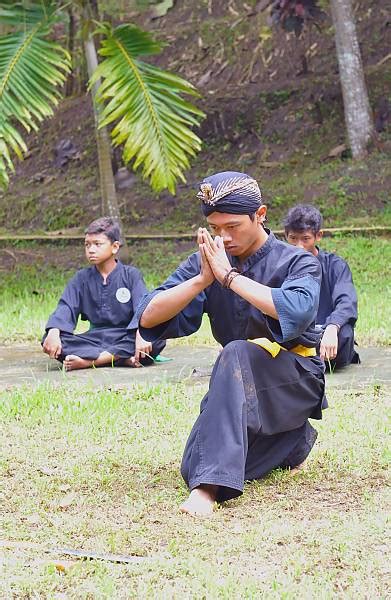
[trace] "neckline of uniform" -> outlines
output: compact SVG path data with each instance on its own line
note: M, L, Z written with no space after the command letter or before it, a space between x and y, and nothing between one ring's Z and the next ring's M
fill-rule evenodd
M264 244L253 254L246 259L244 263L241 264L241 272L245 272L254 264L268 254L276 242L277 241L272 231L265 228L265 230L268 234L268 237ZM236 264L240 265L240 261L237 257L233 257Z
M122 264L120 260L119 259L115 259L116 261L116 265L114 269L109 274L106 279L106 283L103 285L107 285L111 279L114 273L118 273ZM103 277L99 270L98 270L96 265L95 264L93 268L94 268L96 276L103 281Z

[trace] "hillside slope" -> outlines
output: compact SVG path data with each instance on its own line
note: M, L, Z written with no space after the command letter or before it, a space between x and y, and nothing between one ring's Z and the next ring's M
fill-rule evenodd
M196 3L185 0L176 4L163 19L151 19L148 13L129 16L169 44L154 62L181 74L197 86L202 96L198 103L207 114L200 133L204 142L203 149L187 174L187 184L179 185L175 198L166 192L155 196L138 175L129 176L128 187L118 191L126 229L138 232L181 232L198 226L200 219L194 191L200 178L215 170L233 169L246 171L261 182L265 199L271 209L271 224L275 226L289 206L299 201L311 202L321 207L328 226L390 222L389 190L391 186L391 121L365 162L355 163L348 159L327 157L331 150L345 140L342 102L331 22L325 22L322 33L312 29L300 40L268 27L265 14L256 10L257 3L239 0L222 3L212 0ZM84 96L64 99L52 120L45 122L39 133L28 138L29 156L18 168L8 191L0 195L0 228L9 231L49 231L82 226L100 214L99 184L90 97ZM391 100L391 16L376 0L356 3L357 25L372 106L374 110L382 97ZM70 140L77 152L63 168L55 166L55 147L63 140ZM308 64L308 73L302 73L304 55ZM116 152L117 167L121 153Z

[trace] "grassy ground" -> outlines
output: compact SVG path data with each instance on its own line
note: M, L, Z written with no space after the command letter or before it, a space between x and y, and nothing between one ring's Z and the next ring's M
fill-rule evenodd
M48 316L54 309L67 279L81 265L82 249L73 248L66 269L55 266L59 261L61 253L69 254L70 250L54 248L45 254L40 253L35 260L33 256L29 264L23 263L7 273L3 273L0 282L0 343L11 343L29 341L37 341L42 335ZM364 346L390 343L391 320L389 308L390 300L390 289L388 279L391 250L389 240L384 238L352 236L324 238L323 249L336 252L348 260L352 270L359 297L359 318L357 326L357 337L359 344ZM131 250L134 264L142 270L149 288L157 286L194 247L188 243L179 244L150 242L132 245ZM190 338L186 338L179 343L189 344L212 342L206 321L199 333Z
M388 564L385 538L387 501L386 474L386 426L384 418L387 390L375 386L361 391L333 392L329 395L330 407L323 422L315 424L320 434L306 471L294 478L286 472L274 472L265 480L248 484L243 497L225 505L212 519L196 521L177 512L177 506L187 495L178 471L181 451L205 387L164 386L129 390L77 390L64 386L4 391L0 397L2 447L0 465L2 539L14 544L1 543L2 569L0 596L6 598L285 598L386 598ZM59 556L53 547L67 547L142 557L132 565L79 561L56 568Z
M274 599L387 598L389 576L387 554L387 509L390 499L387 490L387 427L385 417L391 394L390 387L375 385L345 391L329 390L329 407L322 422L314 423L320 434L305 471L293 478L287 472L276 471L263 481L249 483L242 497L223 506L211 519L198 521L180 514L176 507L188 494L179 474L180 456L207 384L93 389L87 386L72 387L64 378L64 383L0 391L0 433L3 443L0 452L0 558L0 598L105 599L139 598ZM71 269L78 264L78 250L62 250L68 257L67 268L54 267L59 258L55 251L3 275L1 283L0 329L3 343L37 341ZM361 345L388 343L390 329L386 284L390 253L388 240L359 237L325 239L324 247L349 259L359 294L360 312L357 334ZM132 247L134 262L144 271L149 288L157 284L189 251L189 246L146 244ZM109 562L68 560L54 549L62 547L134 556L134 563L125 565ZM206 322L200 332L182 344L210 342L209 329Z

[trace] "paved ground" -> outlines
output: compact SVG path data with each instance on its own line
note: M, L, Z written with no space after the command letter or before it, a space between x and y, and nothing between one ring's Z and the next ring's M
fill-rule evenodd
M184 381L206 381L217 355L216 348L200 346L172 346L165 349L164 356L172 358L170 362L163 363L150 367L137 369L121 368L109 368L89 369L67 373L63 372L56 361L51 360L36 346L0 346L0 389L8 388L17 385L28 384L32 385L45 381L60 383L66 381L78 384L125 386L141 383L158 383ZM372 348L360 348L361 365L354 365L327 376L328 387L355 388L372 384L391 384L391 348Z

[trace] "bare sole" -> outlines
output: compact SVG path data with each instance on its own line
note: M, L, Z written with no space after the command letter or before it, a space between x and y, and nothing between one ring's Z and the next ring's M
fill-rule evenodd
M290 470L289 472L290 476L294 476L298 474L304 470L306 466L306 460L300 464L291 469Z

